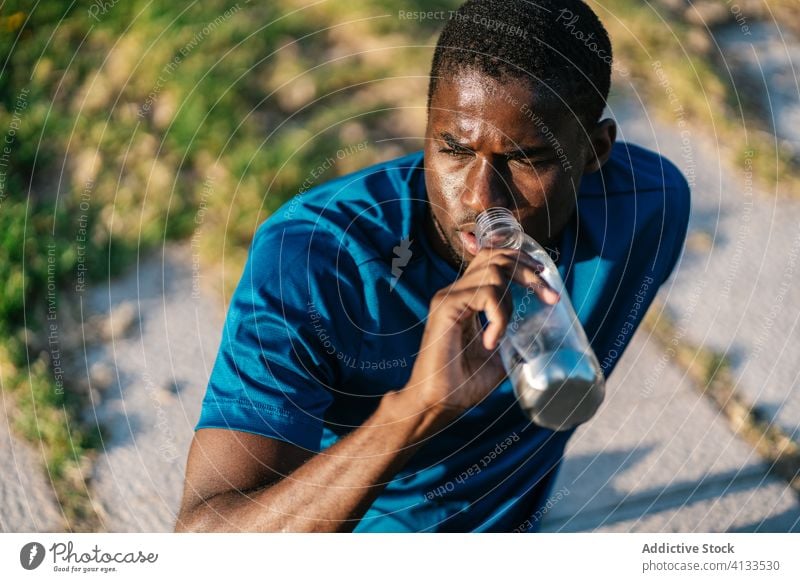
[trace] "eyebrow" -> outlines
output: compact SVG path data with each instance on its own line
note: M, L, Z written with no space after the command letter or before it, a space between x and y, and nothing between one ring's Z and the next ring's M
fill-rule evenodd
M517 148L504 154L508 157L515 158L533 158L544 155L549 155L554 153L553 148L548 145L544 146L532 146Z
M504 153L504 155L510 158L520 158L540 156L546 154L552 154L554 150L547 144L542 146L532 146L518 147ZM439 137L449 146L455 149L460 149L473 151L473 149L459 141L455 136L450 133L445 131L439 133Z

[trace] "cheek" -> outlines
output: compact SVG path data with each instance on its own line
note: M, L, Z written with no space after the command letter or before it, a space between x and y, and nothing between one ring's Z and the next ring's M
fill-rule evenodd
M463 168L448 162L436 163L430 166L431 174L431 182L434 192L430 200L449 212L459 203L460 196L464 189L465 183L465 173Z
M459 202L460 195L464 188L464 180L458 174L452 173L447 173L440 178L440 186L444 203L451 207Z
M515 187L524 197L527 205L536 208L544 207L564 193L565 187L569 185L569 176L555 168L547 170L522 170L515 172L513 178Z
M579 182L575 182L575 176L570 172L558 171L548 178L547 195L546 201L548 221L551 227L559 230L571 213L576 203L577 189Z

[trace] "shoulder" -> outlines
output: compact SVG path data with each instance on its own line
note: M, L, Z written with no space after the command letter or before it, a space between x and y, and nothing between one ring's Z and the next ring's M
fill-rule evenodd
M274 212L256 231L252 249L275 248L276 243L290 252L309 252L309 247L317 243L319 253L328 259L338 252L346 251L357 265L386 254L392 257L392 248L397 245L398 235L411 227L416 202L415 187L423 167L423 153L419 151L378 163L296 193Z
M665 213L671 218L689 217L690 187L684 175L676 165L661 154L637 145L625 142L616 142L613 148L612 154L601 170L585 177L581 189L581 197L588 198L603 197L609 205L631 207L645 213Z
M617 142L609 159L600 171L584 176L577 204L582 224L600 255L626 257L632 252L655 252L665 258L668 273L672 268L685 239L690 213L690 187L683 174L674 163L658 153L628 142Z
M614 265L629 275L635 264L651 273L660 284L669 277L679 258L687 233L691 206L689 184L679 169L664 156L637 145L618 141L614 146L611 156L600 171L584 176L578 197L575 254L588 262L595 259L609 266Z
M401 232L412 223L413 188L410 182L418 177L415 171L422 167L422 151L376 164L297 193L289 199L256 229L249 249L239 295L268 294L279 288L283 290L283 301L311 294L330 295L329 302L336 303L341 295L360 297L366 271L362 265L378 256L390 263ZM323 301L323 297L316 297L314 301Z
M687 233L690 210L690 190L688 182L676 165L657 153L632 144L622 142L615 144L611 157L600 171L584 177L578 199L577 224L565 241L568 259L564 266L571 298L606 375L610 374L661 285L669 278L678 263Z

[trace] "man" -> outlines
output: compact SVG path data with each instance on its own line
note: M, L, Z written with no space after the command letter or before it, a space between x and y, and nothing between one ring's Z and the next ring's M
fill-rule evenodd
M539 279L537 263L513 250L479 250L472 229L479 212L498 205L512 210L526 232L553 251L567 290L607 377L611 372L662 282L669 276L682 250L689 214L689 189L680 172L659 155L615 141L615 122L600 119L609 90L611 49L607 34L593 12L579 0L496 1L468 1L444 27L432 61L425 149L323 184L291 200L258 228L240 284L234 295L189 457L178 531L537 531L540 524L532 517L545 505L571 431L555 432L533 425L518 406L496 349L511 315L510 282L531 286L541 301L552 303L560 298Z

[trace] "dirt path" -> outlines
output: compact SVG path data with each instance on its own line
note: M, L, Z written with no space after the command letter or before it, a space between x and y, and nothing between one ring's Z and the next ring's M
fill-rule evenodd
M104 510L105 530L113 532L159 532L172 530L182 490L186 457L200 409L200 405L218 348L223 321L222 307L205 295L193 295L192 252L187 244L166 246L163 258L161 252L142 261L125 276L102 289L98 288L91 292L89 308L94 313L134 313L133 324L127 333L115 326L112 340L89 351L88 363L114 378L95 414L112 433L95 465L92 480L93 498Z
M60 532L64 530L63 518L49 479L42 468L41 453L37 448L13 436L9 428L7 402L0 390L3 414L0 414L0 470L3 476L0 480L0 532Z
M797 439L800 422L800 382L800 342L795 341L800 335L800 246L800 199L779 198L770 192L757 190L758 186L752 182L754 163L769 163L764 158L746 159L737 168L718 152L727 144L719 144L710 136L691 130L682 135L678 127L648 117L640 105L630 101L612 108L619 121L623 138L656 150L670 158L689 176L694 176L689 248L664 296L676 322L679 338L710 348L730 357L738 381L737 389ZM650 382L658 380L658 372L653 372Z

